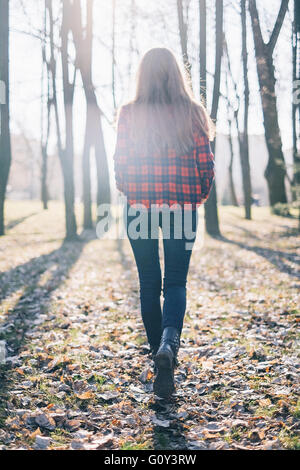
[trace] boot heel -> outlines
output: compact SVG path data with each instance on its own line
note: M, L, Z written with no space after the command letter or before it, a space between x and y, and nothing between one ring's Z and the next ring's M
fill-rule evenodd
M166 327L163 332L160 346L155 358L156 373L153 386L153 390L156 395L161 398L168 398L175 392L174 373L174 369L177 362L177 355L180 344L180 333L175 327Z
M171 353L167 351L163 351L156 355L155 359L155 363L157 367L157 368L166 369L171 369L173 365L173 357Z

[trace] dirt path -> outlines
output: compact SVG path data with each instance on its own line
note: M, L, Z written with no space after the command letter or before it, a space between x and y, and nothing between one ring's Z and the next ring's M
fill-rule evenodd
M37 205L10 203L11 227L7 237L0 240L0 285L1 289L0 340L5 341L9 358L1 368L0 443L3 449L33 448L82 449L221 449L300 448L299 353L299 318L300 255L294 221L269 215L268 209L255 209L253 222L243 220L239 210L228 209L221 211L223 240L206 239L203 247L199 244L192 257L189 281L188 307L177 373L178 391L172 402L156 401L152 394L152 374L139 313L137 277L128 241L98 240L86 235L82 242L63 244L63 213L60 205L52 204L49 213L41 213Z

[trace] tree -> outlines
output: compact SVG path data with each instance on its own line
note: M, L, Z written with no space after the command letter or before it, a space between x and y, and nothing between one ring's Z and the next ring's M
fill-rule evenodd
M83 171L84 215L84 228L93 228L91 209L90 168L90 153L92 148L94 148L97 168L97 205L104 203L110 203L110 189L109 174L106 151L105 149L101 117L102 113L98 103L92 78L92 61L93 39L93 8L94 4L93 0L87 1L87 18L86 35L82 25L82 16L80 0L74 0L73 6L72 27L73 37L77 55L76 60L76 64L81 74L86 99L87 111L85 137L83 156Z
M211 111L211 117L214 122L216 121L218 112L220 92L221 70L223 50L223 0L215 0L216 22L215 58L215 69L214 78L213 97ZM214 181L209 197L205 205L205 217L206 229L209 234L213 236L219 236L220 234L219 221L217 203L216 181ZM215 139L212 143L212 152L215 153ZM201 8L200 13L201 15Z
M47 60L46 52L47 30L47 0L45 0L44 21L44 27L42 41L42 63L43 61L41 84L41 154L42 158L41 167L41 199L44 209L48 210L48 203L49 195L47 182L48 168L48 144L50 132L50 115L52 103L50 96L50 84L51 80L50 73L50 64ZM45 72L46 70L47 92L46 106L47 110L46 124L45 126L44 111L44 95L43 97L45 86ZM46 127L46 130L43 128Z
M228 167L229 185L229 203L234 206L238 207L238 202L236 194L233 176L233 170L234 152L232 135L233 123L234 118L232 115L232 110L234 115L235 114L230 102L229 91L229 86L228 73L226 73L225 81L226 87L226 107L227 111L228 131L229 129L228 136L230 152L230 159ZM230 70L230 66L228 66L229 72ZM228 58L228 65L229 63L229 56Z
M190 87L192 88L191 67L191 63L189 59L188 52L188 37L187 33L188 27L187 21L184 17L183 4L183 0L177 0L177 10L179 29L180 40L182 55L183 60L188 79L190 83ZM186 8L187 12L188 12L188 7Z
M299 97L300 75L300 5L298 1L294 0L294 10L292 48L293 56L293 92L297 93L293 94L292 115L293 143L293 175L291 180L292 198L294 205L298 207L298 229L300 232L300 159L299 140L300 118L300 102Z
M300 185L300 159L299 140L300 118L300 104L299 95L293 97L292 113L293 133L293 165L294 163L293 182L292 180L293 186ZM294 5L293 38L293 88L297 88L299 91L300 81L300 4L295 0ZM293 193L293 201L297 198L295 191Z
M200 94L202 98L204 105L207 106L207 59L206 55L207 51L207 9L206 0L199 0L200 34L199 62L200 64Z
M260 88L260 93L262 104L265 133L268 152L269 157L267 166L265 171L265 175L268 185L270 205L273 206L277 203L287 203L285 185L286 167L282 147L282 142L278 120L277 100L276 96L275 87L276 83L273 59L273 54L280 32L288 7L289 0L282 0L279 12L272 32L268 44L264 40L262 34L258 12L256 4L256 0L249 0L249 8L251 19L255 50L257 70Z
M250 93L249 89L248 70L247 34L246 9L246 0L241 0L241 7L242 53L243 72L244 84L244 101L243 114L244 112L243 121L243 131L239 133L240 158L241 160L242 175L244 199L245 213L245 218L249 220L251 219L252 194L251 183L250 166L249 157L248 124L249 112L249 97Z
M0 128L0 199L0 236L4 235L5 231L4 220L4 209L6 194L8 180L11 162L11 146L10 139L9 116L9 0L1 0L0 3L0 111L1 115Z
M56 78L57 59L55 54L54 35L54 22L52 4L52 0L46 0L49 19L50 62L50 70L52 85L52 101L54 109L57 135L57 145L59 157L62 169L64 184L65 218L66 222L66 240L77 239L77 226L74 207L75 194L74 179L74 155L73 132L73 109L74 93L76 77L76 68L74 71L73 81L70 80L68 49L69 41L70 21L72 17L70 0L62 0L62 6L63 10L62 23L60 29L61 44L60 51L63 75L63 102L65 126L65 141L63 145L58 104Z

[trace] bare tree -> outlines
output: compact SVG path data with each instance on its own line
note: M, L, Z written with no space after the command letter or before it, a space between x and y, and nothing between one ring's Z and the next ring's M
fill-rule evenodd
M286 167L282 147L282 142L278 120L277 100L275 89L276 82L275 75L275 70L273 60L273 54L281 29L288 7L289 0L282 0L279 12L272 32L268 44L264 40L262 34L259 16L256 3L256 0L249 0L249 9L251 17L256 59L263 113L266 141L269 157L265 175L268 185L270 203L272 207L277 203L287 203L285 185Z
M192 89L191 67L191 63L189 59L188 52L188 32L187 34L188 28L187 16L188 10L188 5L186 5L186 15L184 15L183 0L177 0L177 11L179 28L180 40L182 55L184 64L190 84Z
M130 9L130 17L131 25L130 30L129 45L129 49L128 70L128 77L131 81L132 65L134 52L136 52L135 47L136 36L137 16L136 0L131 0Z
M243 131L239 133L240 157L241 161L242 175L245 212L245 218L251 220L252 191L251 186L250 166L249 157L248 123L249 119L249 97L250 93L249 89L248 70L247 34L246 9L246 0L241 0L241 7L242 53L243 72L244 84L244 99L243 114L244 112L243 121Z
M74 93L76 77L76 68L74 71L73 81L70 80L68 53L70 22L72 18L72 13L70 0L63 0L62 3L63 12L62 21L60 32L61 40L61 58L63 74L63 97L64 109L65 131L65 142L63 145L58 104L56 78L57 60L55 52L54 35L54 20L53 15L52 0L46 0L49 19L50 60L50 69L52 85L52 100L54 109L56 126L58 152L62 169L64 184L65 216L66 224L66 240L77 239L77 226L74 207L75 192L74 181L74 155L73 132L73 109Z
M297 187L300 183L300 154L299 143L300 121L300 105L295 96L293 100L292 111L293 135L293 162L294 166L293 179L292 183L293 187ZM300 5L298 1L294 0L294 9L293 32L293 39L292 43L293 47L293 88L296 87L299 89L300 79ZM293 191L293 200L297 200L297 191Z
M112 0L112 92L114 109L116 109L116 103L115 76L115 72L116 58L115 59L116 46L116 0Z
M200 74L200 94L202 98L204 105L207 106L207 55L206 57L207 51L207 9L206 0L199 0L200 33L200 45L199 52Z
M230 203L234 206L238 206L238 203L235 188L233 176L233 172L234 152L232 134L234 116L231 114L235 114L232 106L230 102L229 93L229 85L228 74L226 73L225 81L226 87L226 101L228 128L229 132L228 133L228 137L230 152L230 159L228 167L229 185ZM229 68L230 71L230 67Z
M45 0L44 21L44 28L42 40L42 61L43 65L42 69L41 86L41 154L42 158L41 167L41 199L44 209L48 210L48 203L49 195L47 182L48 168L48 143L50 132L50 116L51 110L50 87L50 83L51 79L50 74L50 65L47 59L46 52L47 30L47 0ZM45 79L45 73L46 71L47 94L47 98L45 101L44 99ZM44 101L46 102L47 113L46 118L46 123L45 125L44 112Z
M109 174L106 151L105 149L101 117L102 113L98 103L92 78L92 61L93 39L93 8L94 4L93 0L89 0L86 5L87 9L87 23L85 36L82 21L82 14L80 0L74 0L73 6L72 25L73 36L77 55L76 62L81 74L87 105L87 110L85 139L83 157L83 181L84 203L84 227L89 228L93 227L91 209L90 176L90 153L92 148L94 148L97 168L97 204L110 203L110 189Z
M11 162L11 146L10 139L9 116L9 0L1 0L0 3L0 88L0 119L0 173L0 236L4 235L5 231L4 216L4 209L6 194L8 180Z
M213 121L216 121L218 112L220 92L221 70L223 50L223 0L215 0L216 24L215 56L215 66L214 81L213 96L211 112L211 117ZM216 181L214 181L210 195L205 205L205 215L206 229L209 234L213 236L219 236L220 234L219 221L217 203ZM212 150L215 154L215 139L212 143Z

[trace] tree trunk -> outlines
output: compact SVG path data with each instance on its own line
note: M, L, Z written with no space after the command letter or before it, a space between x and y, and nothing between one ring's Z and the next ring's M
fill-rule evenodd
M74 173L74 147L73 124L73 109L74 95L76 76L76 68L74 71L74 76L72 82L70 81L69 72L68 47L69 41L69 33L71 30L71 5L70 0L63 0L63 17L61 31L61 54L63 77L63 89L65 120L65 148L62 154L63 166L67 171L64 176L65 184L65 199L67 230L67 238L70 239L77 238L77 226L75 214L75 196Z
M42 158L41 167L41 199L44 211L48 209L48 201L49 197L47 181L48 167L48 143L50 131L50 113L51 109L50 92L50 86L49 65L47 61L46 52L47 30L47 1L45 0L44 21L43 41L42 48L42 60L43 64L42 68L41 89L41 154ZM45 75L46 70L47 90L47 113L46 132L44 137L44 102L43 95L44 91Z
M45 146L43 146L42 149L42 157L41 178L41 198L44 210L48 210L48 202L49 196L48 197L47 177L47 170L48 164L47 160L48 160L47 150Z
M300 106L299 95L294 97L292 108L292 119L293 141L293 164L294 166L292 182L291 181L292 197L294 202L299 201L299 225L300 223L300 203L299 199L300 187L300 159L299 142L300 120ZM298 1L294 0L294 10L293 33L292 43L293 47L293 92L295 91L294 87L299 88L300 78L300 5Z
M70 13L70 0L63 0L62 6L63 8L63 17L61 29L61 56L63 75L63 83L65 130L65 144L63 147L58 107L56 80L56 60L54 52L54 33L53 29L54 25L52 6L52 0L47 0L47 8L49 12L50 44L51 53L50 66L50 70L52 81L52 100L54 109L57 134L57 146L63 175L64 185L65 218L66 224L66 239L69 240L77 239L77 226L74 205L74 169L73 156L74 152L73 145L73 103L76 73L75 71L73 83L70 83L69 78L68 47L69 20L71 16Z
M92 131L93 121L91 114L91 110L89 106L87 106L86 126L85 133L84 150L83 148L82 164L83 186L83 195L84 215L84 219L83 223L84 229L93 229L92 210L91 187L90 161L91 147L91 142L92 138L91 135Z
M223 0L215 0L216 16L216 35L215 58L215 67L214 82L213 97L211 113L211 117L213 121L216 121L218 112L219 104L220 91L221 69L223 49ZM217 201L216 182L214 181L210 195L205 205L205 215L206 229L209 234L213 236L220 236L219 220L218 213ZM212 144L212 150L215 154L215 140Z
M182 55L183 60L184 64L190 84L191 90L192 88L191 63L190 62L188 54L187 46L188 42L187 31L187 24L184 18L183 7L183 1L181 0L177 0L177 11L179 28L180 40Z
M243 110L244 114L243 131L239 136L240 152L242 173L243 189L244 196L245 216L246 219L251 220L252 191L251 186L250 164L249 159L248 125L249 111L249 96L248 63L247 40L246 6L246 0L241 0L241 12L242 34L242 56L243 66L244 88L244 108Z
M234 154L232 136L232 121L229 117L228 119L229 129L229 137L230 157L230 162L228 168L229 182L230 200L232 205L238 207L239 205L237 199L234 182L233 177L233 168Z
M269 157L265 175L268 185L270 205L273 206L277 203L287 203L285 185L286 167L282 147L282 143L278 119L277 102L275 90L275 74L273 60L273 53L288 6L288 0L282 0L280 9L274 29L271 35L270 41L266 44L263 40L260 25L258 13L255 0L249 0L249 9L251 17L252 26L255 48L256 61L262 104L266 141Z
M232 147L232 136L230 135L229 134L230 152L231 152L230 161L228 169L229 181L229 185L230 195L231 205L238 207L239 205L238 203L236 194L235 189L233 177L233 167L234 153Z
M116 0L112 0L112 92L114 109L116 109L116 94L115 71L115 67L116 61L115 57L116 47L116 43L115 39L116 39L115 35L116 19ZM91 20L92 22L92 17Z
M101 118L100 111L98 107L94 106L92 109L94 116L94 139L95 153L97 172L97 206L104 204L108 204L111 202L110 183L110 178L108 166L107 161L107 157L104 140L103 131L101 124Z
M228 68L228 72L225 76L226 93L227 107L227 113L228 127L229 131L228 136L230 152L230 160L228 168L229 184L230 204L234 206L238 206L238 203L236 195L233 177L233 168L234 154L232 134L233 123L233 119L231 115L233 108L230 102L229 86L229 82L228 77L231 71L230 61L228 51L226 40L224 42L224 49L227 55ZM238 113L234 112L234 116Z
M200 74L200 98L202 98L204 105L207 106L207 59L206 55L207 47L207 9L206 0L199 0L199 5L200 27L200 45L199 52Z
M4 235L5 231L4 214L4 210L7 186L11 162L11 147L9 121L9 0L1 0L0 3L0 89L0 169L1 167L0 176L0 236Z
M97 202L98 206L103 203L110 203L110 184L106 150L105 149L101 119L101 111L98 104L92 79L92 57L93 35L93 0L87 3L87 32L86 37L83 36L82 17L80 1L75 0L73 6L74 16L73 14L72 30L77 56L77 65L81 74L86 99L87 109L86 134L84 147L83 162L84 208L84 216L85 228L90 228L92 223L91 216L90 173L90 150L94 147L97 171Z

